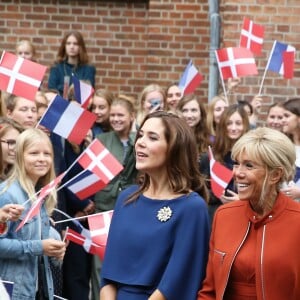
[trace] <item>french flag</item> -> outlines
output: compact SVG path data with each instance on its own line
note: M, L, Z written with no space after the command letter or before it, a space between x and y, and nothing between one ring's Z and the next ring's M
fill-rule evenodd
M203 79L202 73L201 75L198 70L193 63L192 60L190 60L179 82L179 87L182 91L182 95L190 94L194 92L196 88L200 85Z
M291 78L293 77L294 69L294 61L296 49L293 46L276 41L274 41L273 45L269 59L266 69L282 75L286 78Z
M94 90L92 86L91 85L80 80L77 77L73 76L72 75L72 80L74 87L75 100L84 108L86 109L88 107L89 101L92 96L94 92Z
M106 184L94 173L88 170L84 170L76 176L70 180L69 179L68 183L64 185L74 194L81 200L83 200L93 195L100 190L106 186Z
M62 96L57 95L52 101L49 106L42 118L39 124L44 126L53 132L70 141L76 144L80 144L85 137L88 131L93 125L96 120L96 115L84 109L77 104L72 102L69 102L61 97Z

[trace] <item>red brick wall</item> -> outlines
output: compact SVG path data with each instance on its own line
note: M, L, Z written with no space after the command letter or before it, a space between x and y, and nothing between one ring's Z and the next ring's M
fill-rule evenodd
M97 69L96 88L108 87L115 92L122 91L137 96L144 86L151 82L159 82L164 86L179 79L188 61L192 59L204 75L204 82L196 92L203 97L203 101L207 101L208 90L209 48L209 1L197 0L101 1L92 0L88 1L2 0L0 4L1 17L0 22L0 50L14 51L15 44L20 39L28 38L37 46L38 62L49 66L53 63L62 37L67 30L74 29L81 31L84 36L91 62ZM257 58L259 76L244 79L237 92L244 99L249 99L258 92L267 58L274 39L291 44L300 50L299 25L300 5L299 0L275 0L274 0L220 0L220 11L222 22L221 47L238 45L243 16L247 16L255 22L266 26L264 50L262 56ZM263 99L268 104L276 100L299 95L299 68L297 64L296 78L292 80L284 80L276 74L267 73L263 91L268 96Z
M274 40L289 44L295 47L297 52L296 54L295 75L294 79L290 80L283 79L280 75L267 71L262 91L264 104L262 111L262 119L269 104L275 101L282 101L289 98L300 95L300 82L299 78L300 72L299 58L300 46L300 24L299 20L300 10L300 1L296 0L250 0L246 1L242 0L221 0L220 12L222 19L222 47L229 47L235 46L239 43L239 38L242 25L242 20L244 16L253 20L254 22L265 26L265 35L262 55L256 58L259 74L258 76L244 78L241 85L237 90L237 95L243 95L241 98L248 100L254 95L258 93L265 69Z

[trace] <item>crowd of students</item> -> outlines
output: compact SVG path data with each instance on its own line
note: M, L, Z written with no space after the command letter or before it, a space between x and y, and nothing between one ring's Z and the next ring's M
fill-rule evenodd
M300 299L300 262L296 249L299 244L300 182L300 97L269 106L264 126L258 126L259 111L262 104L261 96L254 97L251 103L240 101L232 103L222 95L216 96L207 104L195 94L183 95L176 82L165 88L156 83L145 86L136 99L127 95L117 95L105 89L96 89L87 109L98 117L81 145L70 143L37 123L57 93L69 101L76 101L71 80L73 75L95 87L96 70L89 62L84 40L80 32L72 31L65 35L59 48L56 61L50 70L48 89L38 91L34 101L2 92L0 126L0 182L0 278L15 282L12 299L24 300L41 299L53 299L54 295L71 300L106 299L132 300L195 299ZM73 166L64 179L65 182L82 171L82 166L72 164L94 138L98 138L125 168L103 189L90 198L81 200L67 189L51 194L43 204L40 214L15 233L16 228L36 198L36 192L69 167ZM74 218L115 209L113 217L104 262L86 252L81 245L62 242L66 226L77 229L71 221L59 227L53 224L63 216L53 210L55 206ZM211 181L216 174L212 173L208 151L210 145L216 160L233 171L233 178L218 199L211 190ZM17 43L16 54L30 60L36 60L35 48L28 40ZM278 277L273 285L270 275L278 272L285 274ZM286 249L273 250L283 238ZM229 89L234 89L240 80L228 82ZM81 224L88 229L87 219L80 219ZM276 264L283 254L287 262ZM293 229L287 233L288 219Z

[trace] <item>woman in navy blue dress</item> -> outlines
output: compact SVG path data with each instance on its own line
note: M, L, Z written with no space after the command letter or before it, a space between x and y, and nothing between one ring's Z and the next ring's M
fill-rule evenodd
M209 227L206 199L208 194L204 182L199 172L197 163L198 155L194 135L184 120L170 113L160 111L148 114L138 130L135 143L136 167L142 174L138 185L131 186L119 195L111 224L107 246L101 274L102 281L99 299L136 300L152 299L150 300L177 299L192 300L196 299L197 291L205 273L208 251Z

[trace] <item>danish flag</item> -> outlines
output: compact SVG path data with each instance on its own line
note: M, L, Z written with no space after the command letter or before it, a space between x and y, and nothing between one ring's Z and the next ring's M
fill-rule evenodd
M34 217L39 214L42 205L46 196L48 196L57 186L59 184L66 173L67 172L64 172L61 174L53 180L48 184L42 188L36 201L34 202L22 221L20 223L16 229L15 231L17 231L23 227L25 223L32 219Z
M112 216L113 214L113 210L103 212L96 214L88 216L88 220L91 237L93 242L99 245L104 246L100 249L99 250L100 258L104 259L105 247L106 247L109 230L110 225Z
M91 238L89 236L83 235L69 228L67 228L65 234L65 239L66 239L75 243L79 245L83 246L86 252L96 255L98 255L101 259L100 253L102 253L101 250L104 247L101 245L99 245L93 242Z
M237 48L225 48L216 50L216 56L221 76L222 76L223 80L230 78L234 78L249 75L255 75L258 73L255 61L253 55L251 51L245 48L241 48L235 47Z
M34 100L37 91L45 74L47 67L17 56L4 50L0 62L0 90L4 90L15 95L31 100Z
M263 43L264 31L264 27L255 23L247 18L244 18L242 31L241 32L240 43L240 47L243 47L248 49L251 50L254 54L259 55L261 54L262 47Z
M121 163L110 153L98 139L94 139L81 155L78 160L78 163L85 169L87 169L96 174L104 183L104 184L108 184L118 173L122 171L123 167Z
M220 162L216 161L213 155L211 148L209 147L210 170L211 184L211 188L213 193L217 198L221 197L224 191L231 180L233 176L233 172L229 169L220 163Z

